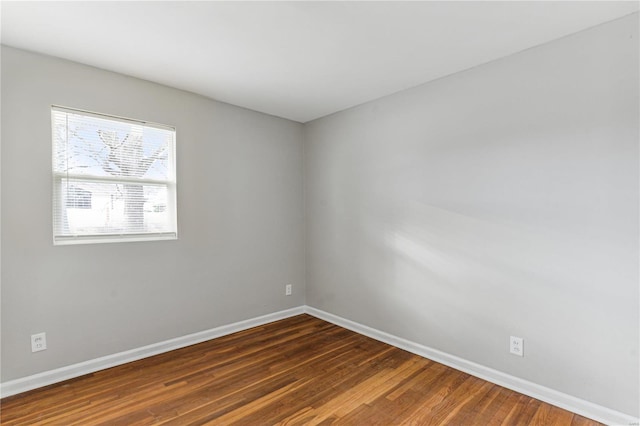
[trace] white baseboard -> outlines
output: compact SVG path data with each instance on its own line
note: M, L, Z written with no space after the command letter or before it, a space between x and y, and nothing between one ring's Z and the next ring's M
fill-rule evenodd
M304 306L294 308L222 326L130 350L51 370L6 382L0 384L0 397L6 397L94 372L188 346L272 322L304 313Z
M375 329L309 306L301 306L230 324L95 359L5 382L0 384L0 397L6 397L112 367L188 346L286 318L305 313L326 321L448 366L504 387L521 393L603 423L611 425L639 425L640 419L611 409L484 366L446 353Z
M600 422L611 425L639 425L640 419L617 411L546 387L455 356L378 330L309 306L304 306L305 313L353 331L445 365L485 380L556 406Z

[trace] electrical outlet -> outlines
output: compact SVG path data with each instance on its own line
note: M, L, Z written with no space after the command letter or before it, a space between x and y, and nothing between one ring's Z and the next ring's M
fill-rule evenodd
M523 338L520 337L510 336L510 353L516 355L523 357L524 355Z
M285 294L286 296L290 296L292 293L292 285L286 285L285 290Z
M32 352L36 352L45 350L47 349L46 340L46 333L43 332L41 333L31 335L31 344Z

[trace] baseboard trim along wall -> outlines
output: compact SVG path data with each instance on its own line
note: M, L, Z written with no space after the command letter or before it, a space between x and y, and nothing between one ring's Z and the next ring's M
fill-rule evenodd
M305 313L358 333L456 369L504 387L603 423L611 425L636 425L640 423L640 419L510 375L455 356L381 331L309 306L301 306L191 334L130 350L17 379L0 384L0 397L6 397L91 373L101 370L202 342L279 320Z
M0 397L6 397L102 370L188 346L283 319L304 313L304 307L298 307L222 326L130 350L86 361L6 382L0 384Z
M334 324L426 358L493 383L589 418L610 425L638 425L640 420L632 416L617 411L546 387L481 365L458 357L366 326L324 311L305 305L305 313Z

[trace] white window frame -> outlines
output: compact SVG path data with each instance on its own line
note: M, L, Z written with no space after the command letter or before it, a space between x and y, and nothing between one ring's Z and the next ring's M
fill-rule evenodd
M176 169L176 128L172 126L146 121L55 105L51 105L52 163L53 185L53 245L64 245L147 241L174 240L178 239L177 218L177 192ZM81 115L130 124L141 125L147 127L152 127L172 132L173 136L168 152L168 163L170 167L170 172L167 180L142 179L117 176L96 176L56 171L55 163L56 159L55 132L53 115L55 111ZM166 187L167 191L167 210L170 217L169 222L173 229L169 232L127 233L101 234L57 234L55 219L58 209L63 209L62 184L63 179L70 179L88 182L154 185Z

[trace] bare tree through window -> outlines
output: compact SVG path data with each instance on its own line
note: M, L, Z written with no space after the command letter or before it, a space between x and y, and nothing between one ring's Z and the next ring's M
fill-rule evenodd
M174 156L175 130L134 122L72 111L53 109L54 172L54 197L56 202L54 213L54 227L57 235L118 235L175 232L175 161ZM90 193L90 200L82 205L70 202L70 197Z

